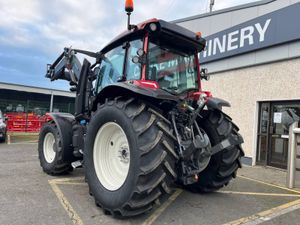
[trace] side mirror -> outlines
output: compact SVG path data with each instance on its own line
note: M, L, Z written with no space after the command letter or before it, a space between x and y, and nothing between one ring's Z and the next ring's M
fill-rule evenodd
M200 72L200 76L201 80L204 79L208 81L210 79L210 75L208 73L208 69L206 68L202 68Z

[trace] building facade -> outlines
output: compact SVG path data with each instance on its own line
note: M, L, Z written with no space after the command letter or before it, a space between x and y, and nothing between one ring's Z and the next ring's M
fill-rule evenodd
M14 84L2 83L0 81L0 110L5 114L8 119L7 123L9 132L10 131L34 132L38 131L44 120L46 112L63 112L74 113L75 94L70 92L43 88L19 85Z
M211 79L207 82L203 82L203 89L211 91L214 96L228 100L231 104L231 108L224 108L225 112L229 114L238 125L245 141L243 145L246 155L245 162L253 165L260 164L283 168L287 167L288 131L281 122L281 112L291 109L300 116L300 31L299 27L300 15L300 0L264 0L248 4L178 20L174 22L196 32L201 31L203 36L207 41L206 50L200 56L202 67L207 68L211 75Z

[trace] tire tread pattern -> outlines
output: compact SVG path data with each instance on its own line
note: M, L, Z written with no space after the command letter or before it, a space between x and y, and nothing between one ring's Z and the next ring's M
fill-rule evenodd
M46 123L42 128L40 132L38 144L38 155L40 163L41 168L42 167L43 171L49 175L53 176L65 174L73 170L69 162L65 162L63 159L63 149L59 132L56 125L52 122L53 123ZM43 151L43 144L45 136L48 132L52 132L55 138L56 150L56 155L54 161L50 164L45 161L45 159Z
M152 209L153 205L158 202L161 197L172 192L172 187L176 175L175 171L175 163L177 156L174 150L174 144L172 139L174 136L170 127L171 123L163 116L145 103L134 98L118 97L112 100L108 100L103 104L97 106L97 111L92 114L96 115L99 110L106 106L115 107L122 110L135 126L134 132L135 131L138 142L140 157L140 166L137 184L134 188L132 196L128 202L124 203L121 207L113 209L108 209L96 199L95 199L96 205L100 206L105 212L115 217L128 217L138 215L146 212ZM92 123L93 119L92 117L90 123ZM95 197L95 194L90 193Z

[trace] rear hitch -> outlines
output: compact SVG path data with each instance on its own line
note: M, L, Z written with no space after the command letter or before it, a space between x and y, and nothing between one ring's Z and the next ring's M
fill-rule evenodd
M197 158L201 157L208 158L211 156L210 146L210 142L207 135L202 133L198 126L196 122L194 122L197 130L199 134L194 136L193 127L191 130L191 139L182 141L179 134L176 124L175 117L175 112L171 112L172 123L178 144L180 161L179 159L179 166L180 170L179 175L179 182L185 185L194 183L198 181L198 173L202 171L203 167Z

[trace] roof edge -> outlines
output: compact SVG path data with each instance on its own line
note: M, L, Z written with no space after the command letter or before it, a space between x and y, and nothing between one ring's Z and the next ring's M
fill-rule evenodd
M72 93L72 92L64 90L57 89L47 88L35 86L26 85L18 84L4 82L0 82L0 87L1 85L1 84L6 85L16 86L20 87L24 87L27 88L25 87L36 89L47 91L55 91L70 94L68 93ZM1 86L0 88L1 90Z
M261 0L254 2L240 5L227 8L210 12L188 17L171 21L169 22L175 23L179 23L193 20L206 17L212 16L220 14L229 12L243 9L268 4L277 0Z

